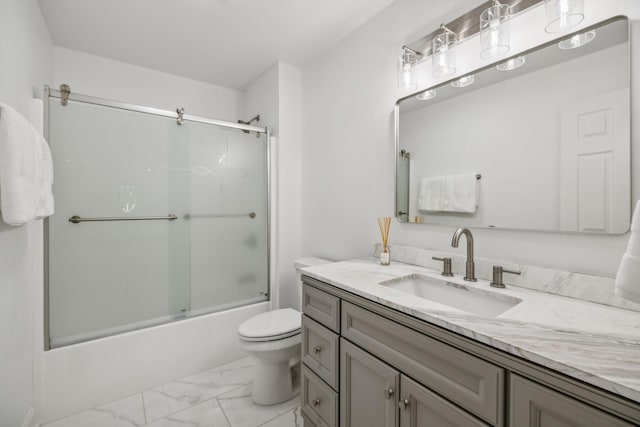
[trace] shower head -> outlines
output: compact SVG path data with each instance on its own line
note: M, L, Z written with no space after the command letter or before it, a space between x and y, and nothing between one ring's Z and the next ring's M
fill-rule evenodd
M255 121L255 122L259 122L260 120L260 116L259 114L247 121L239 120L236 121L241 124L250 125ZM247 130L241 130L245 133L249 133L251 131Z

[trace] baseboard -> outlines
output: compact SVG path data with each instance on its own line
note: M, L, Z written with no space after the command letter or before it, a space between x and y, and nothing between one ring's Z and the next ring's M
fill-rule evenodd
M22 425L22 427L38 427L39 425L40 424L36 425L35 420L35 407L31 406L24 419Z

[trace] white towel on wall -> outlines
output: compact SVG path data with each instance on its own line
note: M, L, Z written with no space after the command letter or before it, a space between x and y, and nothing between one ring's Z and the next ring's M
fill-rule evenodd
M445 201L444 210L448 212L475 213L478 203L478 194L477 190L478 184L477 179L475 174L463 174L447 176L446 180L445 195Z
M635 208L634 212L632 216L629 239L626 252L628 254L640 258L640 200Z
M634 302L640 303L640 199L637 203L632 217L631 230L626 252L622 257L616 276L615 283L615 294L618 296Z
M625 253L622 258L616 277L615 284L615 294L620 297L635 302L640 303L640 258L629 254Z
M442 211L444 206L445 176L438 177L424 178L420 180L418 203L418 210L427 211Z
M420 182L418 204L418 210L432 212L475 213L479 202L478 185L477 179L475 174L460 174L427 178L423 178Z
M54 211L54 201L52 192L53 174L53 168L50 150L48 145L41 133L36 130L27 119L8 105L0 104L0 209L4 222L11 225L21 225L29 221L52 215Z

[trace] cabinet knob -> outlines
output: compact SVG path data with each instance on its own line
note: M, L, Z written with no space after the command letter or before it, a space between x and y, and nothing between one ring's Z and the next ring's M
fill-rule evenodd
M319 406L321 402L320 399L314 399L312 403L314 407L318 407Z
M315 346L313 350L315 354L319 354L321 351L322 350L320 346Z
M390 399L394 394L394 390L393 388L389 388L384 390L384 394L385 398Z
M409 407L410 403L409 399L405 398L401 400L398 403L399 408L403 410L407 409Z

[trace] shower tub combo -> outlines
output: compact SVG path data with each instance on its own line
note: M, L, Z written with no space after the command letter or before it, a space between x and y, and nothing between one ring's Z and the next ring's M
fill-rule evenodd
M44 351L42 355L42 401L46 401L44 419L55 419L230 360L243 354L237 343L236 329L243 320L269 309L270 257L270 170L269 130L240 120L234 123L186 115L180 107L174 112L104 100L72 93L63 85L61 91L45 88L44 127L54 158L56 213L44 223Z

